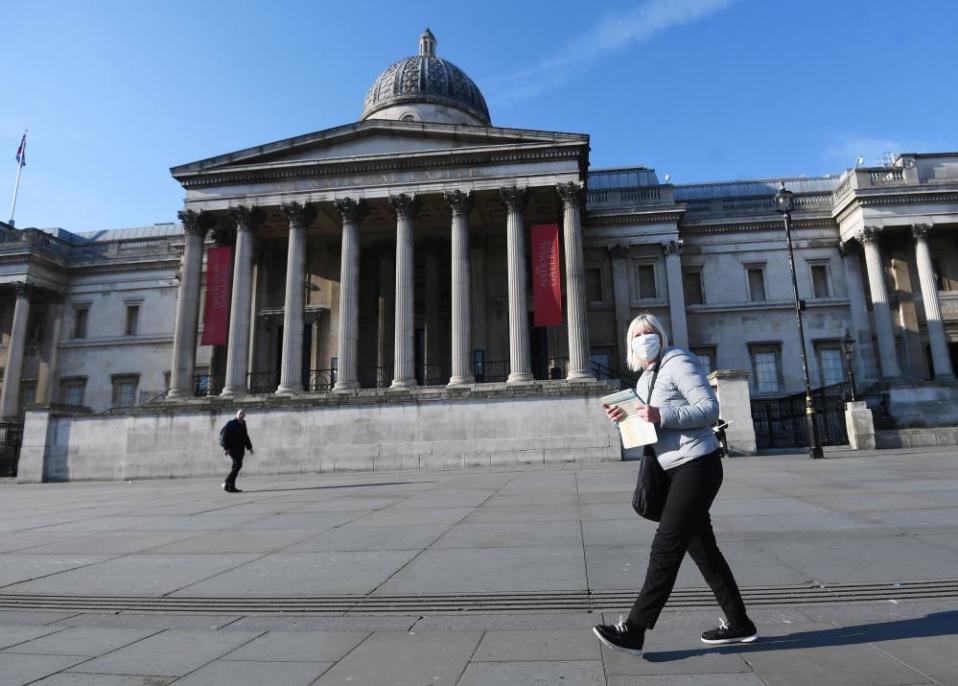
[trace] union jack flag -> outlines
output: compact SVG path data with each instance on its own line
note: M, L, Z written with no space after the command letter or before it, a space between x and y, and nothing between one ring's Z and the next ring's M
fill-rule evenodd
M17 151L16 155L16 159L20 167L26 166L25 165L26 133L25 133L22 138Z

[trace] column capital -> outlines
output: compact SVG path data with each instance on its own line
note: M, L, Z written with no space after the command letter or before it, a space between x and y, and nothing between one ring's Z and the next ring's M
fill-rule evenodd
M184 233L204 237L209 229L214 226L215 221L212 215L206 211L197 212L193 210L178 211L177 215L184 228Z
M473 204L473 194L468 191L455 190L443 192L443 196L450 208L453 216L468 214Z
M316 208L314 204L308 203L289 202L281 204L281 210L286 217L291 227L306 229L316 218Z
M864 245L878 240L881 231L880 227L874 226L865 226L857 233L856 237L859 242Z
M237 231L253 231L262 223L265 218L265 214L261 208L254 206L234 206L229 208L229 212L236 225Z
M391 208L398 218L412 218L418 213L419 207L418 197L413 194L407 194L403 193L395 196L389 196L388 201Z
M340 214L344 223L348 222L357 224L361 223L367 213L368 209L366 203L361 199L357 199L346 197L334 201L334 205Z
M680 238L679 240L662 242L661 246L664 256L676 255L680 254L682 248L684 243Z
M626 259L629 255L631 251L631 247L623 244L615 244L607 246L607 250L614 259Z
M525 188L513 187L509 188L500 188L499 193L500 197L510 211L523 211L528 197L528 190Z
M556 189L562 201L564 208L581 206L581 202L583 189L583 185L576 182L569 182L557 184Z
M13 283L14 292L17 297L21 297L28 298L37 290L35 285L31 282L18 281Z
M927 240L932 229L933 225L929 223L916 223L911 225L912 235L917 240Z

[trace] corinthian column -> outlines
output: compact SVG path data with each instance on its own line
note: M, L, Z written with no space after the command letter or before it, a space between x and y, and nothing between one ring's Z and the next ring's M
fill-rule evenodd
M873 305L873 314L876 333L878 337L880 365L883 376L886 381L900 380L901 372L898 364L890 311L885 283L884 274L878 241L880 231L875 227L866 227L858 234L858 239L864 248L869 286Z
M251 282L254 235L255 228L261 223L263 217L260 209L239 206L230 208L230 213L236 224L236 238L227 353L225 384L221 396L235 396L247 393L248 387L247 380L250 325Z
M457 190L443 194L452 212L451 227L451 374L448 386L467 385L475 382L471 361L470 261L468 215L473 200L470 193Z
M396 255L396 296L394 338L394 368L391 389L402 390L416 386L414 363L414 250L413 218L416 210L415 196L404 194L389 197L389 202L397 218Z
M662 244L663 252L665 257L671 325L672 343L681 348L688 348L688 335L684 291L682 280L680 251L681 241L670 241Z
M360 254L359 243L359 226L365 213L364 203L350 198L335 201L335 205L342 217L342 230L338 346L338 363L337 380L333 390L337 392L347 392L358 388L358 354L359 284Z
M570 381L595 380L589 361L590 350L588 331L588 317L586 304L584 260L582 241L581 218L580 212L582 193L582 186L577 183L566 183L556 186L563 203L563 232L566 269L567 323L568 335L569 363L566 379Z
M171 399L193 396L193 377L195 369L196 344L204 238L212 222L210 215L187 210L179 212L178 216L184 227L185 241L184 251L181 263L179 290L175 314L173 349L171 368L170 390L167 397Z
M281 209L288 219L289 225L288 249L285 288L284 313L280 382L276 390L276 395L291 395L303 392L302 376L303 344L303 317L305 282L306 238L306 230L315 218L315 208L310 204L294 203L282 204Z
M912 229L915 240L916 259L924 309L928 336L934 370L935 380L954 380L955 376L952 367L938 297L938 293L927 237L932 226L926 224L914 224Z
M508 274L510 360L510 373L507 380L507 384L519 384L532 383L534 379L531 368L526 290L526 276L525 233L522 213L527 197L527 189L513 187L500 189L500 195L507 207L507 252Z
M0 394L0 419L14 419L18 416L18 412L22 367L30 308L30 296L33 291L33 285L28 282L18 282L14 284L15 290L15 306L10 339L8 347L2 390Z

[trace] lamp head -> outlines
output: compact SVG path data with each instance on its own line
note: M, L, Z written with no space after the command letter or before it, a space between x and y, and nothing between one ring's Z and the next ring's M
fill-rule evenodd
M850 332L846 329L843 337L840 341L843 353L848 357L849 357L853 354L855 345L855 340L850 334Z
M784 182L780 182L780 188L774 197L776 211L783 213L789 213L793 210L794 204L794 200L793 199L794 193L786 189Z

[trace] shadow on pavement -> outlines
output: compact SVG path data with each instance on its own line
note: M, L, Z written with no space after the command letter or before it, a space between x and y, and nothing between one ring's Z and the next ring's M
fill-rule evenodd
M860 644L958 634L958 610L931 614L921 618L834 628L825 630L800 632L778 636L760 637L755 643L677 651L647 652L642 655L648 662L670 662L710 654L748 653L777 650L788 650Z

